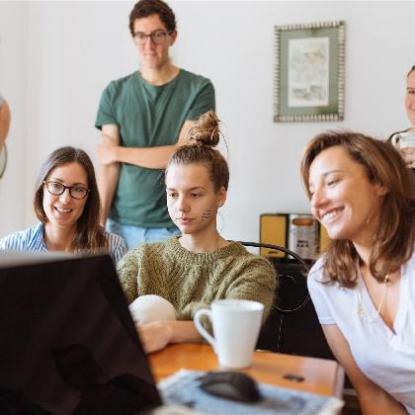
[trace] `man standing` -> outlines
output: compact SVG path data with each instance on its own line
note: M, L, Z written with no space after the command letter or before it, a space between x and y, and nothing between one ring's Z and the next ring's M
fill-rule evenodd
M215 109L215 97L213 85L208 79L179 68L170 61L169 50L176 40L177 36L175 17L170 7L161 0L140 0L134 7L130 15L129 27L137 48L140 59L140 70L110 83L102 95L95 125L102 130L102 139L98 149L98 156L100 164L98 180L103 211L102 222L108 219L108 227L111 232L117 233L125 239L129 248L133 248L143 242L162 240L173 234L178 233L167 212L164 179L164 169L170 157L177 147L185 143L187 134L196 119L204 112Z

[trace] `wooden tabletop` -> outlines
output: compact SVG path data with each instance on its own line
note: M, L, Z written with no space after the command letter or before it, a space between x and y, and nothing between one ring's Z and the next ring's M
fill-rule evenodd
M315 393L323 395L341 397L343 391L344 371L335 361L322 359L258 351L254 353L252 366L241 371L250 375L258 381L287 388ZM164 350L149 355L150 361L156 381L159 381L181 369L210 371L223 369L218 366L217 358L210 346L205 344L176 344L167 346Z

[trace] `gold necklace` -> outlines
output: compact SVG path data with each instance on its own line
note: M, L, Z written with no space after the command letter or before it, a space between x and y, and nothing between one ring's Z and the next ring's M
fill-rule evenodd
M384 279L383 284L384 282L384 287L381 299L377 308L376 309L376 314L374 317L370 317L363 304L363 300L360 291L357 291L358 302L357 313L359 317L365 320L370 323L373 323L377 318L381 316L386 299L390 281L389 274L387 274Z

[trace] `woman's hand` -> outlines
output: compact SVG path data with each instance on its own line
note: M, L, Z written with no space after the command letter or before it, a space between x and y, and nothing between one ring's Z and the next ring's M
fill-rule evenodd
M415 168L415 147L405 147L400 149L400 152L405 161L406 164L408 168Z
M138 325L137 327L143 347L146 353L151 353L162 349L170 343L194 343L199 342L202 340L200 335L194 325L192 321L184 321L171 320L167 321L157 321Z
M173 336L173 328L169 321L156 321L137 326L141 341L144 349L146 353L151 353L160 350L164 348L170 343Z

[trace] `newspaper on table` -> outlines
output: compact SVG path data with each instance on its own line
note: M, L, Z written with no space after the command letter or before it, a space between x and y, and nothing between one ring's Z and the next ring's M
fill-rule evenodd
M266 384L259 384L259 389L263 397L258 403L244 403L213 396L203 391L199 386L199 378L207 372L181 370L158 384L164 404L171 405L182 405L192 409L201 414L212 415L220 414L233 415L311 415L333 415L338 414L344 402L337 398L324 396L306 392L293 390Z

